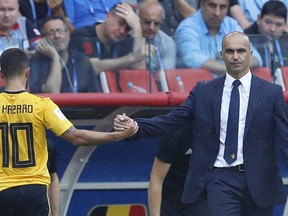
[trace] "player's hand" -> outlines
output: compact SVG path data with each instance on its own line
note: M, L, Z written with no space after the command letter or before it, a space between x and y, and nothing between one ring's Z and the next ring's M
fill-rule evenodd
M127 129L123 129L125 130L121 133L123 133L125 137L123 138L127 138L133 136L138 131L139 127L136 121L133 121L128 124L128 128Z
M124 113L121 115L117 115L115 119L114 120L114 130L119 131L124 131L124 130L129 128L134 121Z

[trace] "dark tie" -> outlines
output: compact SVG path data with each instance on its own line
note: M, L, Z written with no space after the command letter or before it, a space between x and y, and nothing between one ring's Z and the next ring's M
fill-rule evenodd
M233 81L233 88L231 93L229 109L228 120L226 132L225 149L224 154L224 158L228 164L232 163L236 160L237 156L238 136L239 116L239 112L240 102L238 86L242 83L238 80Z

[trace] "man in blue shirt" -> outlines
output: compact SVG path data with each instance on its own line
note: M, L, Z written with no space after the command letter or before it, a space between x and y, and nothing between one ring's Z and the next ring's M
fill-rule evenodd
M122 2L119 0L99 0L95 1L91 0L64 0L64 4L66 13L69 18L70 22L74 25L75 29L94 24L96 22L103 22L110 9L116 4Z
M225 35L230 32L235 31L243 32L242 28L238 25L237 21L227 16L229 4L229 0L202 0L200 9L195 13L180 23L180 24L176 31L176 38L175 36L177 50L177 54L179 57L178 67L197 68L205 68L217 75L225 75L225 66L221 59L220 54L222 40ZM253 49L253 53L254 55L250 64L251 69L258 67L262 65L262 60L258 52Z

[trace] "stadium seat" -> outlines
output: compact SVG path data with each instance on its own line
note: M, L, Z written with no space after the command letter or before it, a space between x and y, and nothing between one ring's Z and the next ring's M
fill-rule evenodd
M1 93L4 89L5 85L5 81L0 77L0 91Z
M186 93L189 93L196 84L200 81L210 80L214 79L213 75L214 74L209 71L205 69L190 69L186 68L188 69L167 69L166 72L166 78L168 86L169 91L178 92L180 92L180 89L177 83L176 77L181 77L182 81L183 81L184 87Z
M117 75L117 73L109 71L103 72L101 72L100 77L101 83L103 90L103 92L107 93L112 92L131 92L129 93L135 92L133 89L128 86L129 81L130 82L134 84L133 85L140 87L144 89L148 92L158 92L157 86L154 77L150 75L149 71L148 71L144 69L126 69L124 70L120 70ZM151 84L151 89L150 86L150 82Z
M271 69L267 67L259 67L261 68L253 69L251 70L252 74L256 75L257 77L261 78L270 82L274 82L273 79L271 71Z
M283 81L283 86L284 84L283 90L284 90L288 89L288 66L284 66L279 69L281 69L281 73Z

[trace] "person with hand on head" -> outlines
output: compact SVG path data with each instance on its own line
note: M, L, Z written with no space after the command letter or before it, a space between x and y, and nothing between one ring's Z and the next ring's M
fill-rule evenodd
M2 215L23 215L46 216L51 215L51 211L47 192L50 184L50 178L47 166L48 154L47 148L46 133L47 129L52 131L56 135L68 141L77 146L91 146L109 143L126 138L134 134L137 129L133 123L125 130L121 132L101 132L75 128L72 123L68 120L55 103L49 98L31 94L25 91L25 89L29 75L29 62L27 54L22 50L18 48L11 48L4 51L0 58L1 76L5 81L5 91L0 94L1 106L0 118L2 135L2 148L0 148L1 165L0 172L0 207Z
M179 58L179 63L177 63L177 67L182 68L203 68L212 72L217 77L225 74L226 68L219 54L221 49L221 43L224 36L228 33L234 31L238 31L243 32L242 28L238 25L237 21L227 15L229 4L229 0L202 0L201 3L200 9L192 15L180 23L177 29L175 38L177 50L177 55ZM262 66L262 60L257 50L253 48L254 55L250 64L251 69Z
M69 49L70 33L62 17L56 16L50 16L43 21L41 30L43 37L36 47L36 53L30 58L30 69L29 86L30 92L37 93L49 93L72 92L76 93L81 92L99 92L101 89L98 81L88 57L83 54L83 53Z
M162 24L164 15L164 11L162 7L158 1L152 0L143 0L139 5L139 14L143 37L147 38L149 43L151 52L150 53L150 58L146 61L151 64L150 68L151 72L155 74L161 69L171 69L175 68L176 56L176 48L174 40L160 29Z
M112 8L107 15L103 23L96 23L92 26L88 26L75 30L71 35L70 48L80 51L89 56L97 76L100 72L108 70L115 71L122 69L132 68L136 69L145 68L146 64L145 60L146 56L146 51L145 40L143 40L140 20L138 16L130 5L125 3L119 3Z
M165 115L156 116L151 118L136 118L135 121L125 115L117 115L114 121L114 129L120 131L132 124L139 127L133 139L157 136L170 133L190 122L193 126L192 134L193 144L193 153L191 157L182 197L183 203L193 203L203 195L207 196L209 216L229 216L234 215L257 216L273 216L273 206L286 202L286 195L276 157L275 146L279 147L285 162L288 167L288 112L281 86L268 82L253 75L249 67L253 54L248 36L241 32L230 32L224 36L222 43L222 49L220 54L226 66L226 75L210 81L200 82L194 87L184 102L169 113Z
M156 153L151 172L148 190L148 200L150 216L188 216L195 215L208 216L207 202L205 197L200 198L197 202L190 204L186 204L181 201L185 180L192 151L193 144L191 130L192 132L192 124L188 124L171 134L165 135L162 136Z

